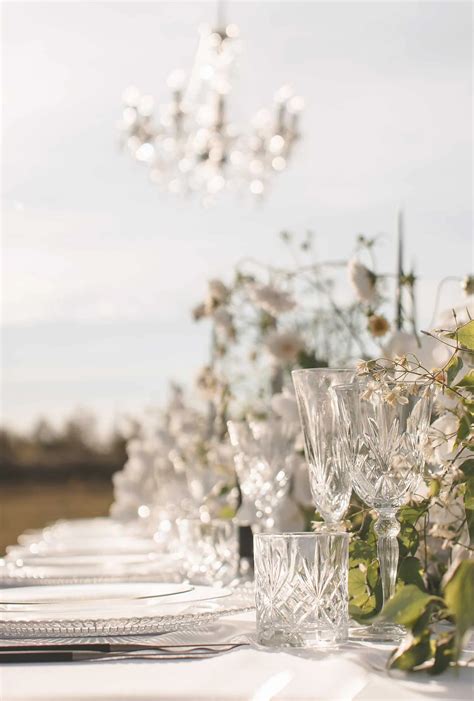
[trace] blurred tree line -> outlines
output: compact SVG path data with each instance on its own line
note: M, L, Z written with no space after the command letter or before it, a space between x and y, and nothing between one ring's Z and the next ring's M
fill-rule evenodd
M21 433L5 428L0 428L0 481L13 483L22 481L61 482L73 479L82 480L109 481L113 473L122 468L126 460L125 447L125 439L115 430L105 438L99 438L96 417L87 411L81 410L76 412L58 430L47 419L40 419L30 432Z

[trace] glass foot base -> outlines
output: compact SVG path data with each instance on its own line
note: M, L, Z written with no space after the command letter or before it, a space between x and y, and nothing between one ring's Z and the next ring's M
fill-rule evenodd
M389 623L375 623L367 626L359 625L350 626L349 631L349 639L355 641L390 642L399 643L405 636L407 632L406 628L400 625Z
M303 628L299 629L295 626L284 627L260 626L258 630L257 639L258 644L265 647L280 648L317 649L321 650L336 648L348 641L347 627L343 627L336 629L314 628Z

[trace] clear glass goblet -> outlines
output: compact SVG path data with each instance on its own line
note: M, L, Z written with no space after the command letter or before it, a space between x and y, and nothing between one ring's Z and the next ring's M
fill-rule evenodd
M278 510L289 491L290 481L297 459L294 446L294 434L279 420L273 418L263 421L228 421L228 429L231 442L236 451L234 457L237 476L242 496L242 503L236 515L236 522L242 525L251 525L264 532L271 532L278 528Z
M339 420L342 448L352 466L352 482L354 490L361 499L378 514L375 527L384 605L394 595L399 557L398 537L400 525L396 517L399 507L407 502L418 484L424 465L423 449L428 438L433 394L432 385L409 382L395 382L379 383L362 381L347 385L340 385L333 388L335 399L335 410ZM374 623L363 637L372 637L382 640L396 640L405 633L402 627L384 623Z
M333 400L329 389L334 385L351 383L356 372L352 369L336 369L318 368L295 370L292 374L303 433L306 459L308 464L311 492L315 506L329 528L339 528L349 504L352 489L351 480L351 465L348 458L341 450L340 431L333 407Z
M197 584L214 586L219 585L227 585L236 578L238 571L239 556L238 549L238 536L236 524L232 520L218 519L213 519L206 521L196 518L177 519L177 525L179 536L179 543L176 547L180 557L182 575L193 584Z

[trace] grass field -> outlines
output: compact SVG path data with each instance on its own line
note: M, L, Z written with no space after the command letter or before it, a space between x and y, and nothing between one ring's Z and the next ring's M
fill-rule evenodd
M61 518L73 518L99 516L107 515L112 498L112 484L97 482L88 482L72 481L67 483L51 484L26 483L12 484L0 483L0 554L4 553L6 546L15 543L18 537L25 529L43 527L48 523Z

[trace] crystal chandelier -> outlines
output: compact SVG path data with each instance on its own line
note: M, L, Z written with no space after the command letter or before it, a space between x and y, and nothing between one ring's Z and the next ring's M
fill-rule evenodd
M218 194L226 190L249 192L253 197L260 198L267 192L272 176L286 169L299 135L299 115L304 106L303 99L293 94L289 86L282 87L276 94L273 112L263 109L255 115L248 130L242 132L229 118L228 107L231 84L237 58L241 49L238 26L218 20L217 29L206 26L200 27L200 40L192 69L188 77L181 71L175 71L167 78L172 100L160 108L158 119L154 120L154 105L152 95L143 95L134 87L125 90L123 115L120 124L123 147L139 162L147 165L151 181L166 191L179 195L198 194L205 205L210 205Z

